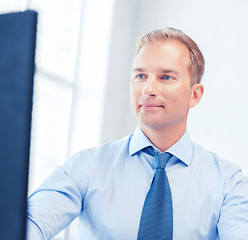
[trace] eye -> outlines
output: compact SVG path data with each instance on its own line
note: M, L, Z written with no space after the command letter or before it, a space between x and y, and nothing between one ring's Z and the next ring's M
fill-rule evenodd
M164 75L160 78L166 80L171 80L172 78L172 77L168 75Z
M144 79L145 77L145 75L143 74L138 74L137 77L139 79Z

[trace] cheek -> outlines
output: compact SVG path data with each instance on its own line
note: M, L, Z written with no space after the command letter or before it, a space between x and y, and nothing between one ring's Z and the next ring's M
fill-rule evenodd
M131 84L130 89L130 94L132 101L135 101L137 99L139 92L139 88L138 90L137 84Z
M130 88L130 99L131 105L134 111L135 108L137 96L134 86L131 85Z
M189 88L185 87L186 88L180 88L174 89L173 94L170 94L170 99L173 104L179 105L178 107L180 108L180 106L183 108L189 105L189 104L191 97L191 92Z

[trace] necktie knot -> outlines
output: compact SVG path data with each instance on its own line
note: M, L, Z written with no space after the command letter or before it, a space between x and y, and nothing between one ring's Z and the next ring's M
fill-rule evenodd
M156 165L156 169L164 169L167 163L171 156L171 154L166 152L161 154L157 154L155 155Z
M170 153L166 152L162 153L158 153L150 146L145 148L144 147L143 151L148 154L154 157L155 157L156 163L156 169L164 169L167 163L172 156Z

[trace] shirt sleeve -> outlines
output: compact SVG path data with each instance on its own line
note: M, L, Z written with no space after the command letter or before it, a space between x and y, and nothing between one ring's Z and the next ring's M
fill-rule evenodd
M62 230L80 214L82 210L83 196L78 186L67 173L66 171L59 167L58 166L55 170L41 186L28 198L27 205L27 240L34 240L32 239L41 240L50 239Z
M44 237L39 227L28 217L27 220L27 227L28 239L35 239L40 240L40 239L44 240Z
M238 170L226 181L225 186L224 199L220 214L219 221L217 226L220 240L224 240L230 240L228 239L237 240L248 240L248 179L242 174L240 170Z

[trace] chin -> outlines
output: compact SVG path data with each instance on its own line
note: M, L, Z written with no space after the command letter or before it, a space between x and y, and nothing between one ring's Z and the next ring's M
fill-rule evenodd
M165 124L160 122L150 121L143 121L141 122L140 120L140 126L142 126L147 129L150 128L148 129L157 130L162 130L165 126Z

